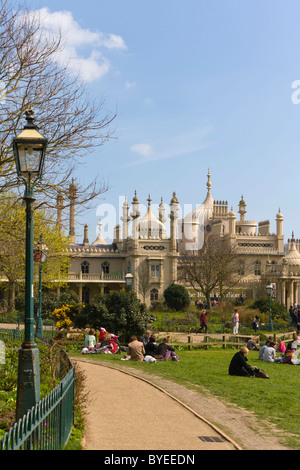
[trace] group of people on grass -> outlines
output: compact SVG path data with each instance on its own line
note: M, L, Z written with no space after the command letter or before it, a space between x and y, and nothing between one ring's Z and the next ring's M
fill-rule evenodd
M123 359L127 360L131 360L139 362L148 362L165 361L169 359L178 362L179 358L175 351L173 347L168 344L167 338L163 338L162 342L157 344L156 339L152 334L150 330L147 330L141 340L140 342L136 336L132 336L128 345L127 353Z
M300 364L300 360L298 359L298 355L300 352L300 332L298 331L294 335L293 341L290 341L286 346L283 341L275 342L270 336L263 346L259 348L257 344L253 340L249 340L246 347L242 347L233 357L229 366L229 374L233 375L251 377L262 377L265 375L267 379L268 377L262 370L256 367L251 366L247 363L248 359L247 357L249 350L254 350L258 351L258 358L263 362L279 363L296 365Z

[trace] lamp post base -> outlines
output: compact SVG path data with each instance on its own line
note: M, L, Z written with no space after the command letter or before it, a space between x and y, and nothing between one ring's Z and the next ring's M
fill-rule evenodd
M35 347L27 348L25 343L19 351L18 380L16 410L16 421L17 421L40 400L40 382L39 359L39 350Z

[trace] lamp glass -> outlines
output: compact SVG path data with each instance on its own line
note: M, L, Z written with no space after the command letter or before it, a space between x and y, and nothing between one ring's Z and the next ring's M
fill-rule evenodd
M268 295L271 295L273 289L271 285L270 284L268 285L267 286L266 288Z
M133 275L129 273L127 275L126 273L125 280L126 284L128 287L132 286L133 282Z
M22 143L18 143L17 148L19 159L19 166L20 174L39 174L40 172L43 154L44 146L41 144Z

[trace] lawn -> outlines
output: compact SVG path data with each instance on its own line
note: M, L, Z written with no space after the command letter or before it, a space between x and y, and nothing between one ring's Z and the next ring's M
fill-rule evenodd
M300 449L299 429L300 413L300 401L298 397L298 390L300 367L285 364L269 363L263 363L258 360L258 352L248 352L249 364L262 368L269 376L271 380L228 376L228 368L231 358L236 351L235 349L221 350L208 350L178 351L181 361L177 363L172 361L164 362L157 362L153 364L146 363L122 362L120 355L95 355L85 356L92 360L108 362L119 366L127 365L135 369L141 369L189 387L198 386L197 391L201 386L203 392L225 400L255 413L258 418L268 421L276 425L278 429L282 430L282 443L294 449Z

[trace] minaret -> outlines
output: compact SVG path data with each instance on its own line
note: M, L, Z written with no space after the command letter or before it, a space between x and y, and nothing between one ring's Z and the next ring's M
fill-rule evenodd
M279 210L276 216L276 226L277 244L277 248L279 252L284 252L284 244L283 225L283 216L279 207Z
M246 204L243 198L243 194L239 203L239 211L238 211L240 215L240 222L245 222L245 215L247 211L246 210Z
M76 193L77 191L77 187L74 182L74 179L72 179L72 182L69 187L69 191L70 209L69 230L70 242L72 243L76 243L75 226L75 201L77 197Z
M139 208L139 198L138 200L136 189L135 191L135 195L132 202L132 211L130 215L132 219L132 236L133 240L137 240L138 239L137 220L140 215Z
M165 217L165 207L163 201L163 197L161 197L161 202L159 206L159 218L160 222L165 223L167 219Z
M230 239L235 238L236 232L236 215L234 211L233 212L233 207L231 207L231 210L228 215L229 217L229 235Z
M169 213L170 220L170 251L169 255L171 258L171 283L176 283L177 279L177 235L176 237L177 230L178 208L178 200L174 191L173 196L170 202L170 215Z
M61 193L60 192L57 196L57 207L56 205L57 211L57 228L60 233L62 232L62 215L63 201L63 197Z
M127 242L128 236L128 224L130 220L129 211L129 206L127 201L127 197L125 194L125 199L123 205L123 217L122 215L121 220L123 223L123 248L124 248Z
M89 225L85 224L84 229L84 237L83 244L85 245L89 245L88 232L88 226Z
M163 202L163 198L161 196L161 202L159 206L159 221L163 224L165 223L167 219L166 220L165 213L165 207ZM160 227L160 238L162 238L162 230Z

